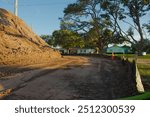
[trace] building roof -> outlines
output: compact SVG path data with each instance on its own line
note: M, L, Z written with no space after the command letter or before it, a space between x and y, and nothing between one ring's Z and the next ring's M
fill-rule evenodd
M131 48L127 46L123 46L113 45L115 46L108 47L106 50L107 53L113 53L111 52L120 53L128 53L130 49Z

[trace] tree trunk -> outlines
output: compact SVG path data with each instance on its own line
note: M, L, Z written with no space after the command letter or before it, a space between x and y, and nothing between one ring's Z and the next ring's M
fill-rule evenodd
M140 37L140 41L138 45L138 49L139 55L142 55L143 47L143 43L144 39L143 34L140 23L139 17L137 17L137 24Z
M99 45L98 43L99 54L103 54L103 49L104 47L102 42L100 41Z
M137 54L142 55L143 47L143 42L144 40L143 33L140 22L140 18L139 14L137 10L138 10L138 3L136 3L135 6L136 10L135 8L135 19L133 16L133 20L135 24L136 24L138 28L138 32L140 36L140 40L138 44L138 51L139 53Z

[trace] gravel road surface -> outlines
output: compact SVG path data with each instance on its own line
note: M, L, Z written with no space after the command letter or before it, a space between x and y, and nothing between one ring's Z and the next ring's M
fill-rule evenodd
M4 66L0 68L1 69L0 88L1 93L0 94L1 99L9 99L33 100L31 99L38 100L60 100L64 99L69 100L88 100L111 99L116 99L136 94L136 87L131 83L131 79L127 79L127 71L128 73L127 67L122 64L120 60L112 60L108 58L93 57L71 56L66 56L61 59L53 61L49 63L40 64L21 67L15 66Z

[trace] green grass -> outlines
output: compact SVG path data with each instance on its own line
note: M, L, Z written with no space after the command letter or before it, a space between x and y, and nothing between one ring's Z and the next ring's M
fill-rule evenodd
M146 79L150 84L150 65L148 64L146 64L138 63L138 67L140 74L142 77L142 78Z
M121 100L150 100L150 92L145 92L145 93L138 95L124 98L121 98Z
M150 59L150 54L148 54L144 56L138 56L139 59ZM125 54L123 55L127 58L135 58L135 54ZM124 56L122 55L124 54L115 54L115 56L120 57ZM111 54L107 54L105 55L111 56Z
M140 56L137 58L142 59L150 59L150 54L148 54L144 56Z

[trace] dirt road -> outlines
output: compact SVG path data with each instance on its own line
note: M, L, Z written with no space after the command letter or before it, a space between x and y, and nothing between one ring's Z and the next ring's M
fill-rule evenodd
M117 60L112 61L111 59L96 57L75 57L65 57L59 60L54 61L49 63L37 65L32 65L24 67L9 67L10 71L10 76L4 75L0 79L0 87L1 95L0 95L2 99L41 99L69 99L116 99L127 96L134 95L136 92L136 88L131 83L131 79L127 79L127 67L122 65L121 61ZM5 66L0 68L2 72L0 74L5 74L4 71L9 68ZM6 92L5 98L2 98Z

